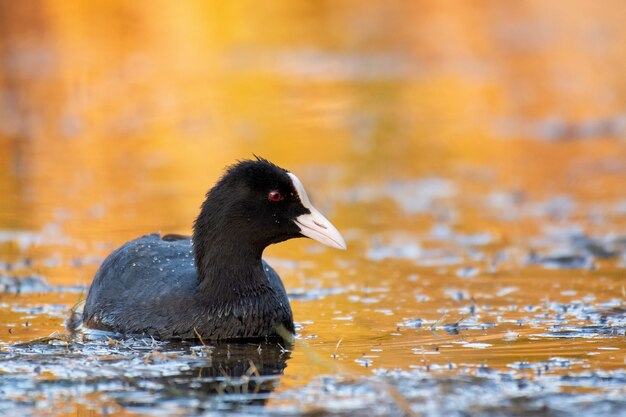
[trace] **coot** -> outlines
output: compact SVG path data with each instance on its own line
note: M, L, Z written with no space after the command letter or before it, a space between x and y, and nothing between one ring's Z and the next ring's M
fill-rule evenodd
M345 241L335 227L312 205L300 180L293 174L264 159L240 161L229 169L208 193L194 224L192 237L152 234L127 242L108 256L98 270L91 285L83 311L83 323L86 327L128 334L144 334L163 339L173 338L215 340L273 338L281 335L285 330L294 334L293 316L283 283L278 275L262 258L262 253L268 245L299 237L308 237L335 248L346 249Z

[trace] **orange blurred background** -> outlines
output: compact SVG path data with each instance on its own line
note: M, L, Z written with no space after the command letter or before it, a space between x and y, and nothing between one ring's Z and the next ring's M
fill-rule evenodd
M493 219L476 200L501 191L533 203L557 196L571 196L575 209L569 218L591 235L625 232L626 183L626 9L624 0L414 1L135 1L0 1L0 252L5 263L32 257L32 270L56 284L88 284L102 257L123 241L154 231L188 233L204 194L228 164L257 153L297 173L320 208L346 235L351 250L341 255L315 249L299 240L268 249L269 256L303 263L312 258L318 262L308 269L277 266L288 288L306 287L313 276L322 288L361 286L390 288L389 294L409 294L403 305L392 297L381 296L383 312L364 311L346 296L311 302L293 302L297 320L315 319L304 333L317 332L330 353L341 337L352 338L351 363L377 337L384 338L403 317L437 318L447 284L469 287L479 296L495 288L490 274L459 284L457 275L432 278L432 287L404 279L417 269L405 259L376 262L366 259L372 238L404 232L414 237L429 230L436 221L449 222L456 231L493 234L496 250L511 244L520 250L550 219L529 216L511 221ZM443 176L454 184L452 216L442 220L434 213L408 213L387 195L369 202L350 197L366 185L383 187L394 181ZM538 301L550 290L552 299L562 297L554 282L594 293L600 301L616 294L624 273L612 269L592 281L584 274L523 272L507 283L519 287L519 305ZM376 364L408 366L419 361L409 348L416 341L405 333L402 344ZM507 357L480 351L471 358L478 364L494 358L503 368L517 353L513 346ZM294 375L307 375L309 362L301 351L295 353L288 372ZM57 317L50 327L19 329L16 339L45 335L61 326ZM529 343L537 357L548 357L563 344L553 340L543 344ZM358 311L355 322L332 322L330 316ZM421 291L432 297L430 304L417 306L411 291ZM561 354L584 355L588 345L580 344ZM447 361L470 360L466 352L455 351ZM439 268L418 267L420 275L439 275ZM606 363L621 367L623 355ZM352 262L349 268L337 268L340 261ZM500 333L481 336L499 340ZM398 316L384 315L387 308Z
M126 239L155 230L187 232L205 192L228 163L259 154L298 172L325 210L332 211L340 227L375 233L380 224L399 217L388 205L358 207L344 202L335 207L346 189L355 185L432 175L445 176L459 182L463 195L501 189L522 191L533 199L564 193L593 204L618 201L624 196L626 116L626 5L621 1L469 1L465 2L341 1L190 2L59 1L4 2L0 6L0 228L20 232L26 243L73 244L51 252L64 261L78 253L103 255ZM83 270L40 267L53 281L88 284L97 262ZM22 250L12 242L5 251L17 257ZM472 228L477 216L466 215L465 224Z

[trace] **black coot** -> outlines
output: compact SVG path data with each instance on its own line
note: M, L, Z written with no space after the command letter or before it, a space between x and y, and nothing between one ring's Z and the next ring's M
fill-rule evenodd
M157 234L147 235L126 243L107 257L96 274L89 290L83 313L83 322L86 327L129 334L144 334L166 339L173 338L191 339L199 336L206 340L253 338L267 338L279 335L280 327L294 334L293 316L283 284L279 276L261 257L267 245L298 237L309 237L334 248L345 249L345 241L333 225L311 205L303 186L295 175L263 159L241 161L232 166L208 193L195 222L192 239L177 235L161 236Z

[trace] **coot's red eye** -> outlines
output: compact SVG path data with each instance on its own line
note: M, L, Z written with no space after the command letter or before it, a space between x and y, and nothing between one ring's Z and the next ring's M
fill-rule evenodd
M268 197L269 200L272 201L280 201L283 199L282 194L278 191L274 191L276 190L269 192Z

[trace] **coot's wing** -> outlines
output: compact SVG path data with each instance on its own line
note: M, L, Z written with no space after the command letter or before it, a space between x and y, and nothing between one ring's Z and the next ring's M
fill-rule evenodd
M163 241L158 234L152 234L128 242L110 254L101 265L94 278L88 294L83 314L83 321L88 327L125 333L145 333L156 334L154 330L173 327L171 322L174 316L182 322L187 311L188 301L194 297L197 279L191 242L186 240Z

